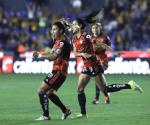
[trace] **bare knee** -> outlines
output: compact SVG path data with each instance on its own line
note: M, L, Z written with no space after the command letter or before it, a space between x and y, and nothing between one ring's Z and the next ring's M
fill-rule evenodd
M84 92L84 90L89 81L90 77L88 75L82 74L79 76L79 80L77 90L78 93L83 92Z
M77 94L78 93L84 92L84 89L80 88L78 88L77 90Z
M48 91L49 87L48 85L43 82L42 82L38 89L38 92L46 93Z
M52 89L49 90L45 93L50 96L51 95L54 93L54 90Z

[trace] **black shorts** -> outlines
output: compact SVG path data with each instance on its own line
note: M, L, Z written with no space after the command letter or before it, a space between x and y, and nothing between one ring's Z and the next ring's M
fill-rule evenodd
M101 73L104 73L104 70L103 70L101 65L96 65L98 66L90 67L83 67L82 71L81 72L81 73L89 75L93 77Z
M92 76L95 76L99 73L95 72L95 71L93 67L83 67L82 71L81 72L81 73Z
M58 90L65 80L66 78L67 77L60 72L61 71L53 70L52 72L48 74L44 80L45 83L51 88L55 90Z

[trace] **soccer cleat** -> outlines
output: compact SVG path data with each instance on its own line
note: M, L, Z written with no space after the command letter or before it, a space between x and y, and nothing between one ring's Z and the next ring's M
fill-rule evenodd
M74 118L88 118L88 115L86 114L77 113L75 117L71 117Z
M110 100L109 96L105 96L105 100L104 103L106 104L110 104Z
M34 120L41 121L51 120L50 117L45 116L41 116L38 118Z
M88 118L88 115L87 114L83 114L79 113L79 115L78 113L76 117L79 118Z
M128 83L130 86L132 90L134 90L138 91L142 93L143 91L141 87L137 84L136 85L135 81L131 81L133 80L129 81Z
M99 100L95 99L92 101L92 104L99 104Z
M67 109L65 113L64 112L61 119L64 120L71 114L71 110L69 109Z

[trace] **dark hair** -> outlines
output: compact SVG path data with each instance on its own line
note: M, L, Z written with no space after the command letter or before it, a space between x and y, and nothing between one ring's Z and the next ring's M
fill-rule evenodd
M65 32L65 26L60 22L56 22L52 24L55 25L59 28L59 29L63 31L64 34Z
M84 21L85 20L79 19L81 18L77 18L76 21L79 22L77 23L81 25L81 29L84 29L86 25Z
M90 13L90 14L81 19L82 18L77 18L76 21L79 22L77 23L81 25L81 29L84 29L87 23L88 24L92 24L97 22L99 20L97 19L101 19L100 18L102 14L101 15L102 11L101 10L97 10Z
M85 17L84 16L86 23L88 23L90 24L98 22L103 20L104 12L104 8L101 9L97 10L96 10L92 12Z

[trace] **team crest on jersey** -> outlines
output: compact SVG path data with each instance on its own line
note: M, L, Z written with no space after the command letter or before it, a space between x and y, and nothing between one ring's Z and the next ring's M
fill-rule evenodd
M61 48L64 44L64 42L60 42L60 43Z
M86 38L90 39L91 37L91 35L86 35Z

